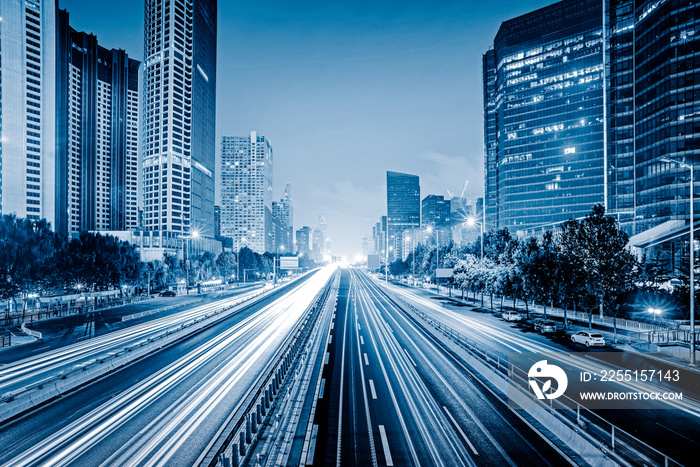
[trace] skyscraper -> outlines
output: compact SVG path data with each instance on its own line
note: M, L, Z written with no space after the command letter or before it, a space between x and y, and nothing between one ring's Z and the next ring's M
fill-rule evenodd
M422 214L421 222L423 226L444 227L449 227L451 223L451 200L444 200L444 196L440 195L427 195L422 201Z
M281 238L275 240L276 243L275 250L277 250L277 246L284 246L284 251L291 253L294 251L293 209L293 202L291 196L291 184L287 182L283 198L276 202L272 202L272 210L273 218L279 218L282 230L281 234Z
M313 231L312 238L312 248L314 260L318 263L322 262L324 259L324 242L325 238L323 232L319 227Z
M508 227L512 230L523 230L582 216L588 213L594 204L604 202L604 80L602 2L594 0L566 0L505 22L500 27L492 49L486 52L483 62L485 135L486 199L486 221L489 227Z
M56 227L56 169L55 165L56 127L56 4L55 0L0 0L0 11L2 18L0 25L0 81L2 96L0 107L0 214L14 214L34 220L45 218Z
M66 235L88 230L134 230L138 224L137 196L138 158L138 117L139 107L138 74L139 62L128 57L125 51L100 47L94 35L76 31L70 27L68 11L59 11L57 16L56 129L56 231Z
M145 46L143 128L142 135L144 210L146 230L168 230L185 233L195 229L205 235L213 236L215 161L215 123L217 0L145 0Z
M222 193L221 235L233 238L234 251L246 246L259 253L274 252L274 238L272 212L273 153L271 144L266 138L252 131L249 136L223 136L222 141L221 173Z
M311 251L312 230L309 226L305 226L300 229L296 231L296 238L297 252L299 256L309 256Z
M318 228L323 234L323 245L321 245L321 256L330 255L330 240L328 236L328 231L327 218L326 214L322 213L323 214L319 214Z
M690 188L690 170L673 163L665 162L662 158L682 161L695 167L695 197L698 192L700 157L700 63L700 29L697 22L700 17L700 5L696 2L670 0L663 2L636 2L634 29L634 122L635 196L634 217L636 225L634 230L638 233L668 221L685 224L683 229L688 232ZM700 216L700 208L695 200L695 217ZM620 2L625 7L629 7L629 2Z
M403 258L403 230L420 226L420 215L421 207L419 177L415 175L387 171L387 227L389 239L389 261L393 261L397 258Z

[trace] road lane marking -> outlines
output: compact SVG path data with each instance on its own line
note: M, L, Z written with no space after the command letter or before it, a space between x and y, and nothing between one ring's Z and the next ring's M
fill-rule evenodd
M306 461L306 465L313 465L314 456L317 438L318 429L318 425L314 423L313 427L311 439L309 449L309 453Z
M364 345L364 341L362 336L360 336L360 342L363 346Z
M385 454L386 462L387 466L393 466L393 460L390 451L388 441L385 430L384 425L379 425L380 434L384 452Z
M324 365L328 365L329 362L330 352L326 352Z
M369 383L372 396L372 398L376 400L377 398L375 387L372 379L369 379Z
M414 367L417 367L416 363L413 360L406 349L405 348L403 349L410 362L411 362Z
M331 334L329 337L328 344L330 345L332 343L332 339L333 335Z
M443 406L443 408L447 414L450 419L453 423L463 438L470 448L474 454L475 455L479 455L477 451L457 422L449 411L446 406Z
M365 365L369 365L367 353L364 353L364 357Z
M358 331L361 330L361 327L358 321L357 326Z
M334 328L334 322L332 322L331 325L330 329L333 330Z
M321 383L321 387L319 393L318 399L323 398L324 394L325 384L326 381L325 378L323 378Z

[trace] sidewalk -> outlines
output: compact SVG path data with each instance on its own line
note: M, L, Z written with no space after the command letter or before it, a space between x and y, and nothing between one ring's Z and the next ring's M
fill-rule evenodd
M621 328L620 324L622 320L618 319L617 340L613 331L613 326L605 321L601 322L593 315L592 324L592 329L604 336L607 345L617 350L635 353L654 360L700 374L700 367L689 367L689 348L685 347L686 358L681 358L660 351L658 345L650 343L646 334L642 335L643 331L629 330L629 323L639 323L635 321L627 320L628 328ZM494 297L492 311L489 297L485 295L483 309L481 305L481 299L466 298L461 300L461 290L451 289L452 293L450 297L447 287L441 286L438 294L433 284L426 284L422 287L414 287L418 289L422 289L439 296L485 311L500 315L500 297ZM569 334L588 329L588 319L587 314L578 312L576 317L570 310L567 314L568 328L563 328L563 310L554 308L554 313L548 306L546 318L561 323L560 328ZM503 311L516 311L522 314L525 320L525 307L517 305L513 309L512 300L504 299ZM530 321L544 317L541 305L529 306L530 312ZM400 284L412 288L410 284ZM650 323L640 323L645 325Z

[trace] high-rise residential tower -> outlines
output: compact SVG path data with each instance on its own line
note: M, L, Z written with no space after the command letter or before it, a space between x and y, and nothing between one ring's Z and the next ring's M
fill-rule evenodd
M272 209L273 152L269 140L253 131L247 136L223 136L222 141L221 173L222 191L221 236L233 238L234 252L245 246L259 253L274 252L274 239Z
M566 0L505 22L501 25L492 48L483 57L486 186L485 191L486 222L489 228L507 227L513 230L524 230L548 225L587 214L595 203L603 203L605 198L604 91L605 74L603 50L603 2L595 0Z
M387 171L387 228L389 248L388 256L390 262L398 258L403 258L403 231L420 226L420 219L421 207L419 177L415 175Z
M94 35L76 31L70 27L68 12L59 10L57 17L56 126L56 231L66 235L88 230L134 230L138 224L137 195L138 160L138 121L139 105L138 76L139 62L128 57L125 51L100 47Z
M215 153L216 41L217 33L217 0L145 0L144 100L142 125L143 187L145 226L147 230L165 230L186 233L194 229L204 235L213 236L214 220Z
M1 91L0 108L0 214L14 214L34 220L45 218L56 228L56 176L55 157L56 135L56 0L0 0L0 87Z

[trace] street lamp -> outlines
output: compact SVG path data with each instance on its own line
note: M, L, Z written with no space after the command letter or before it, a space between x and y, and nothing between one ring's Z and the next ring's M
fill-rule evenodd
M247 238L243 237L242 236L240 244L239 245L239 250L237 260L237 280L239 287L240 285L240 260L242 248L241 243L245 245L246 239Z
M199 230L194 230L187 236L182 238L187 240L187 248L183 240L183 248L185 251L185 257L186 279L186 294L189 295L189 288L190 284L189 279L189 273L190 265L189 256L190 244L189 239L195 238L199 238Z
M656 320L656 316L662 313L662 310L657 308L649 308L647 311L650 313L652 313L654 317L654 323Z
M663 162L679 164L679 166L690 170L690 194L689 198L690 204L690 265L689 269L690 273L690 365L694 367L696 363L695 354L695 327L694 304L695 287L694 276L694 189L694 170L693 165L680 161L664 157L659 160Z
M273 262L274 280L273 284L276 285L277 283L277 270L278 272L277 264L273 256ZM281 255L280 251L283 252L285 248L284 245L280 245L277 250L277 255L278 259L280 262L280 268L281 266Z
M426 230L428 233L432 233L435 230L436 236L436 278L435 276L436 282L436 286L437 292L439 295L439 283L438 279L439 259L439 229L432 229L434 228L431 226L427 226Z
M412 273L413 287L415 287L415 253L416 255L415 249L414 242L412 237L407 237L407 240L411 242L411 246L412 252L411 251L412 259Z
M481 229L481 235L480 239L481 245L481 254L480 258L482 262L483 260L483 247L484 227L484 223L482 219L482 222L476 221L477 220L473 217L468 217L466 223L469 226L479 225Z

